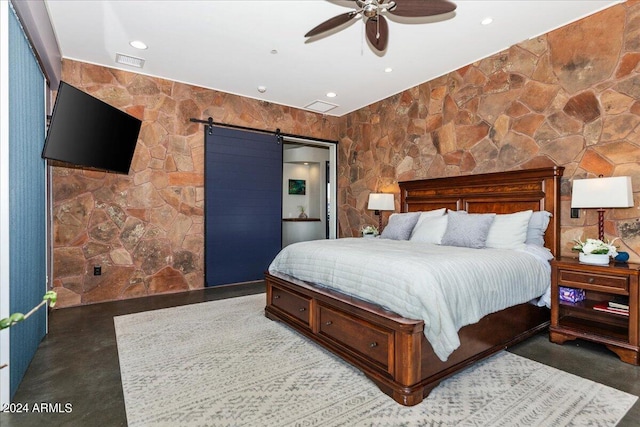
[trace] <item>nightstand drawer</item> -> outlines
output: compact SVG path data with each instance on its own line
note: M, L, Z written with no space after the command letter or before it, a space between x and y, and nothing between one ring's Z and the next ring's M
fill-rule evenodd
M579 287L587 289L605 291L610 290L613 288L628 292L629 286L629 280L628 276L616 276L597 274L586 272L578 272L574 271L560 270L559 275L559 284L574 287Z

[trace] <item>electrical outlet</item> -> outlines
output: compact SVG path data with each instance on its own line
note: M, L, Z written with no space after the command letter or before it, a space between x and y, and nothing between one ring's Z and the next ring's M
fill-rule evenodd
M93 270L93 274L96 276L102 275L101 274L101 266L97 265L98 266L94 266Z
M579 208L571 208L570 214L570 218L579 218Z

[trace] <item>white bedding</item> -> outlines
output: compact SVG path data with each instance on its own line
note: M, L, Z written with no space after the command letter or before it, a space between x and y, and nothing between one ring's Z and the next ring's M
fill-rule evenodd
M422 319L425 323L424 333L439 358L444 361L460 344L457 332L463 326L475 323L487 314L540 297L550 286L550 267L543 251L529 250L473 249L385 239L343 238L344 239L302 242L287 246L278 255L268 268L271 273L280 272L313 283L337 289L343 292L380 305L407 318Z

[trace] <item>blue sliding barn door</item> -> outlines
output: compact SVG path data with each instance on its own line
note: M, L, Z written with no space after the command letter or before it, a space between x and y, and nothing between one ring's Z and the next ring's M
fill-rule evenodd
M212 134L205 130L205 273L206 286L262 280L264 272L281 248L282 200L282 146L274 135L218 127L214 127Z

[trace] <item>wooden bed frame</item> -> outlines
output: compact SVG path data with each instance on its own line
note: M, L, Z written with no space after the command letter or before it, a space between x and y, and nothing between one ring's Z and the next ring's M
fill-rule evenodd
M412 406L419 403L444 379L458 372L472 364L531 336L548 326L550 317L549 310L528 303L515 306L486 316L477 323L463 327L459 332L461 344L444 363L434 353L423 333L424 321L404 318L373 304L281 274L265 273L267 292L265 314L268 318L281 321L347 361L365 373L380 389L402 405ZM545 244L557 258L560 250L560 181L564 167L546 168L400 182L402 212L424 211L445 207L452 210L465 210L471 213L511 213L524 210L546 210L554 214L545 235Z

